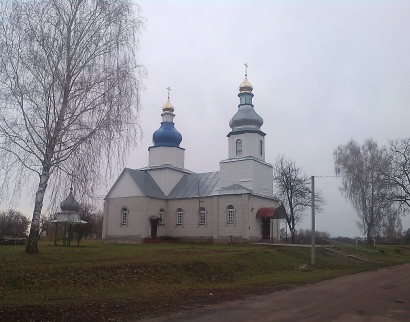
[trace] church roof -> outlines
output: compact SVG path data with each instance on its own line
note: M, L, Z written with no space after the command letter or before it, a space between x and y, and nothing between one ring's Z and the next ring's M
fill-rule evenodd
M166 198L165 194L163 192L157 184L150 174L145 171L141 171L127 168L126 169L134 180L140 189L141 189L145 196L157 198L162 198L162 199Z
M198 197L198 189L199 191L199 196L204 197L218 195L219 171L215 172L197 173L188 174L184 175L177 185L173 189L168 196L168 199L190 198L194 197Z

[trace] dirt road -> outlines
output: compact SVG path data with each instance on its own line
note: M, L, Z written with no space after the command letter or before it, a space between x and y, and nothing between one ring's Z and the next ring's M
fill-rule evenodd
M277 292L267 295L250 297L246 299L211 306L198 310L145 320L147 322L163 322L167 321L178 322L194 321L198 322L265 321L304 321L373 322L405 321L410 322L410 264L370 272L360 273L289 290Z

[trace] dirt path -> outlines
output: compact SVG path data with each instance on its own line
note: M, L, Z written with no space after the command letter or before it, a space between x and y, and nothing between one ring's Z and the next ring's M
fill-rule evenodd
M376 322L403 321L410 322L410 264L378 270L376 271L356 274L314 284L290 290L277 292L268 295L256 296L241 300L214 305L197 310L144 320L146 322L163 322L167 321L180 322L192 321L201 322L262 321L303 321Z

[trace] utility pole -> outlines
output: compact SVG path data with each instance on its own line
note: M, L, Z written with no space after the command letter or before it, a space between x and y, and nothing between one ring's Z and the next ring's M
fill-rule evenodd
M312 219L311 235L312 233L311 240L311 264L314 265L315 265L315 197L314 180L315 176L311 176L311 194L312 214Z

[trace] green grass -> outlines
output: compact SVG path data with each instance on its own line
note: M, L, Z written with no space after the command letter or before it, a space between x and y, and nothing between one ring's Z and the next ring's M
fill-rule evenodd
M316 252L316 265L305 272L299 271L299 267L310 263L310 248L276 247L260 245L249 245L227 246L165 243L161 244L129 245L104 245L100 242L92 242L84 241L80 247L69 247L55 246L48 242L39 242L39 254L31 255L25 254L23 246L0 246L0 302L3 308L30 306L53 306L94 303L107 301L129 299L143 303L159 298L166 299L176 308L197 296L199 301L206 292L238 295L269 291L273 289L286 287L290 284L304 284L385 266L410 262L410 246L386 246L374 248L384 250L375 262L362 262L332 254L319 248ZM180 295L181 301L177 301L176 294Z

